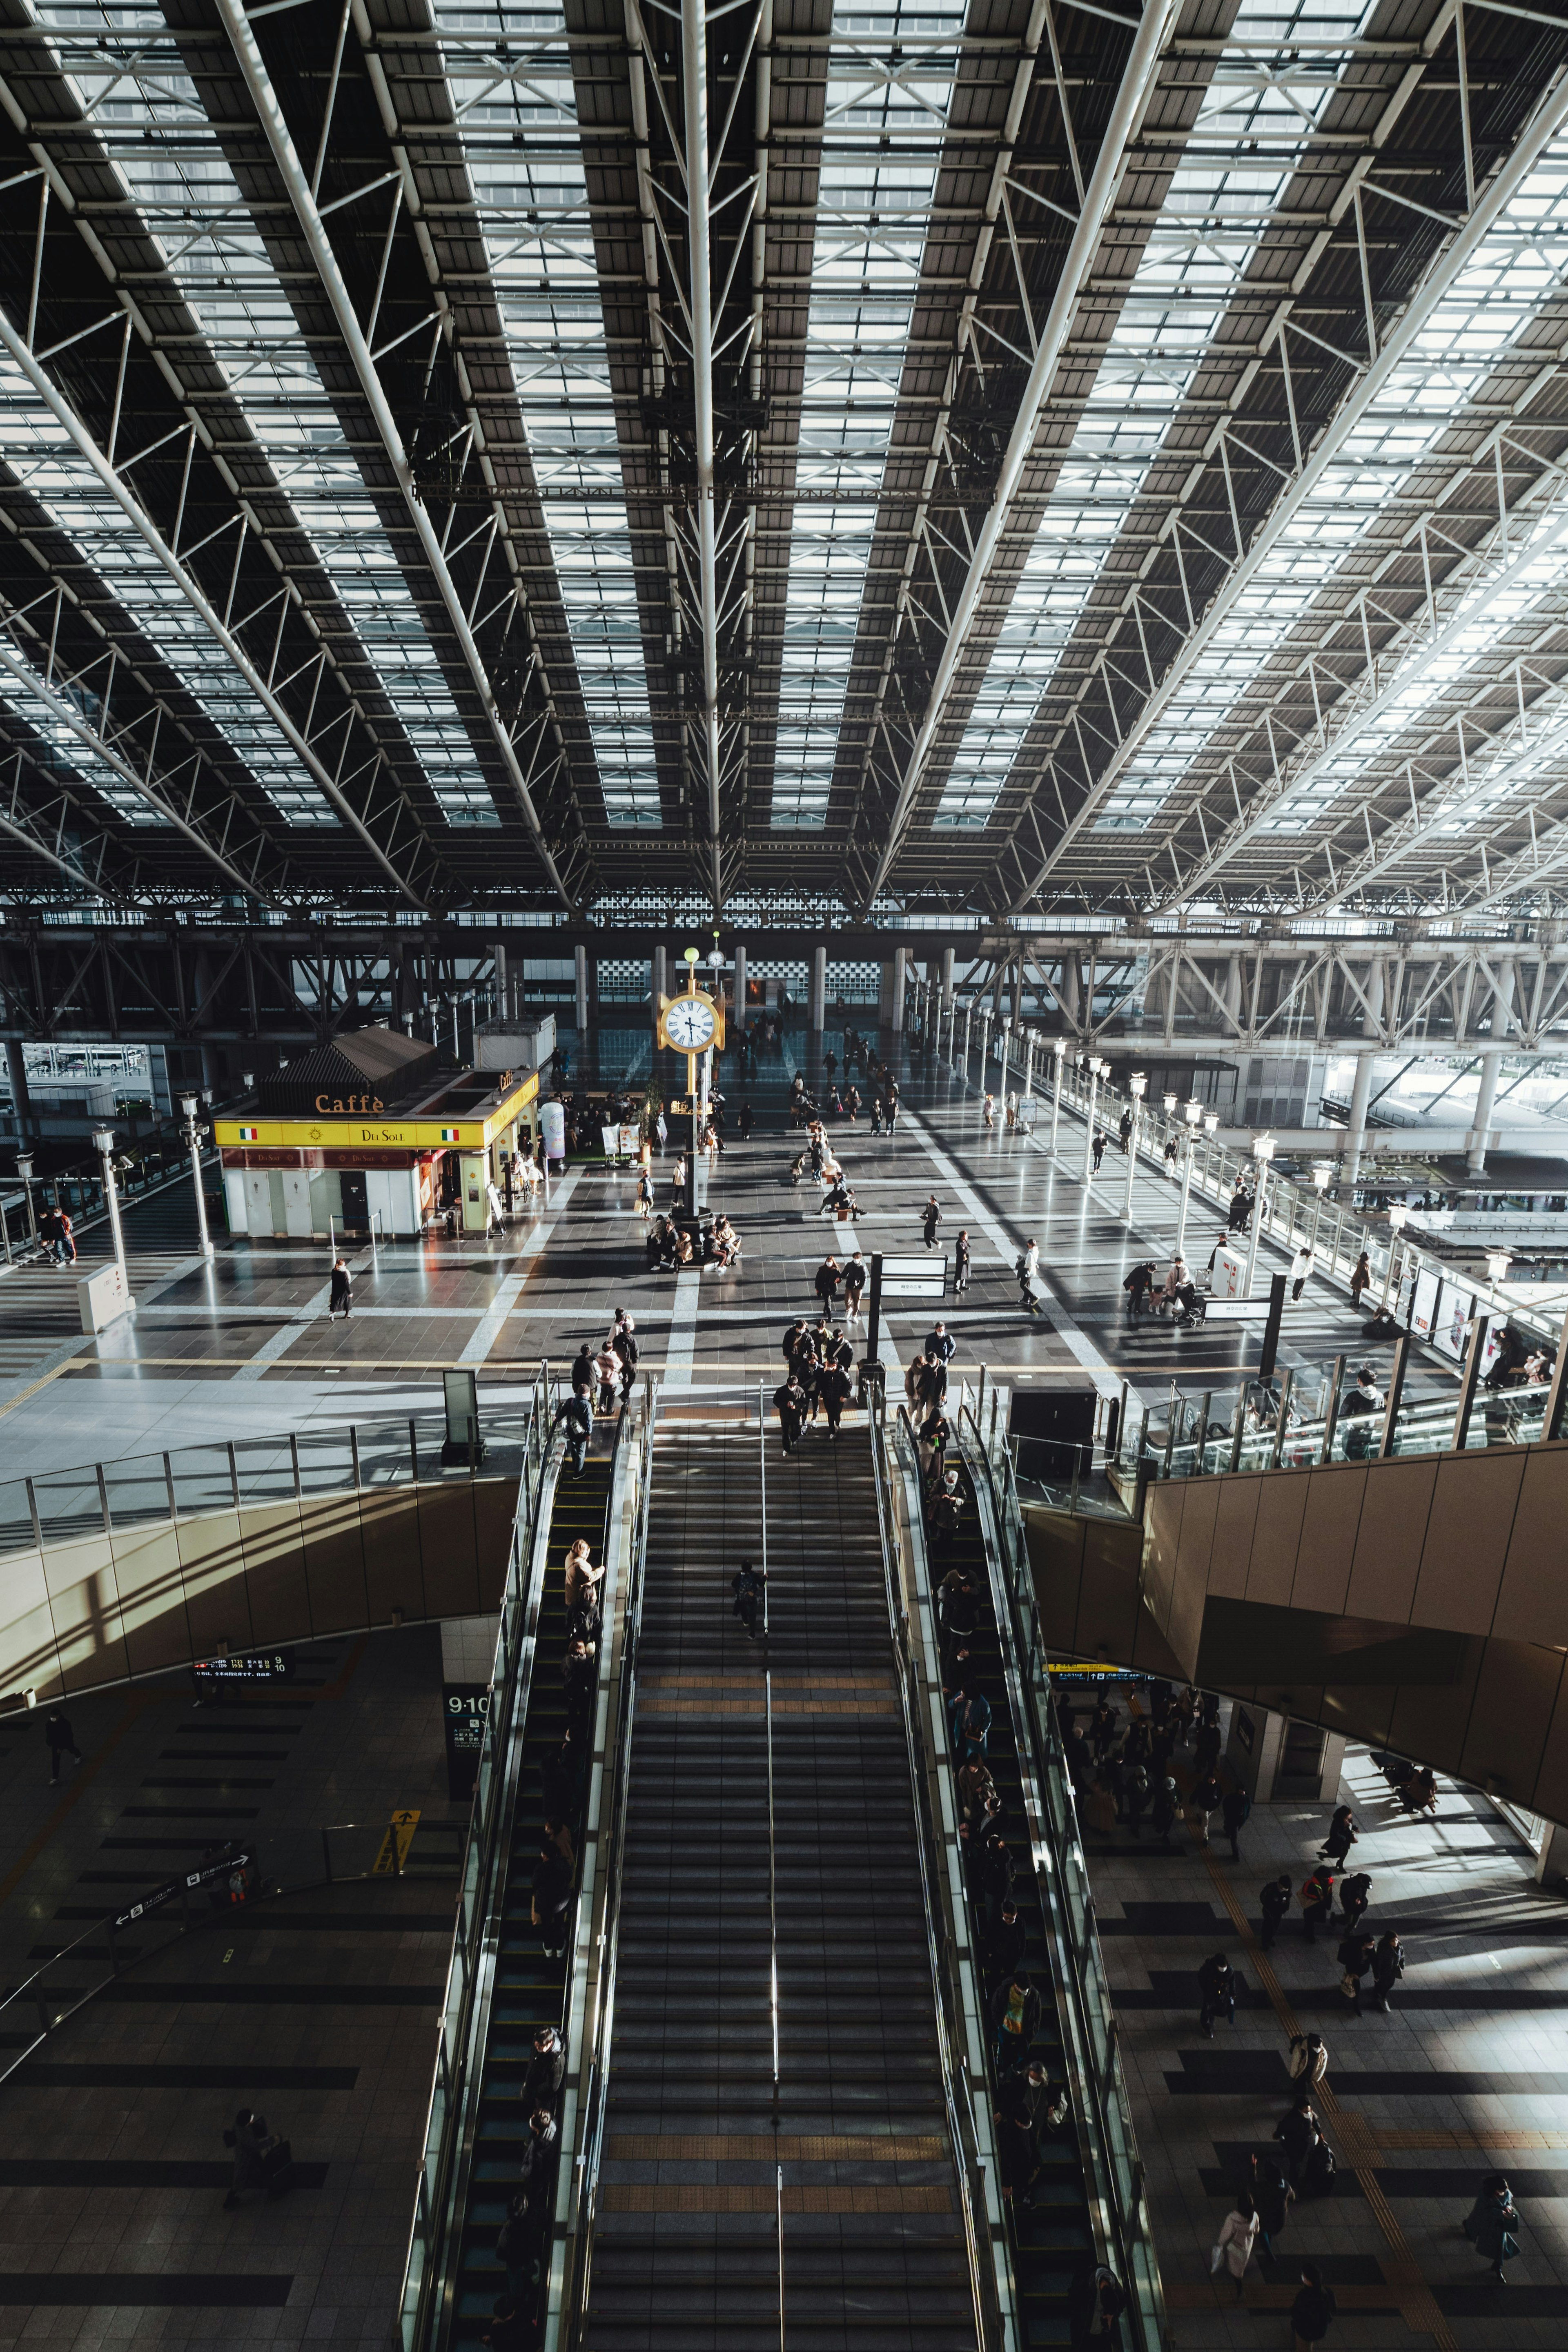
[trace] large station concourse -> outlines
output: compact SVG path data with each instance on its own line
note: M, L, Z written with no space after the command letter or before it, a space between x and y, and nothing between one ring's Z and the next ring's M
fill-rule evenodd
M1568 2331L1568 0L0 0L0 2345L326 2345L370 2352L1544 2352Z

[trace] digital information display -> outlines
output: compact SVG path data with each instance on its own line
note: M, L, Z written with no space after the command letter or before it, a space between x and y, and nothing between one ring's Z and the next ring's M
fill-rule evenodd
M443 1684L443 1714L449 1795L454 1801L468 1801L474 1791L490 1700L490 1685L485 1685Z
M294 1672L292 1658L285 1652L268 1653L236 1654L195 1661L191 1668L193 1679L198 1688L246 1684L252 1685L288 1681Z

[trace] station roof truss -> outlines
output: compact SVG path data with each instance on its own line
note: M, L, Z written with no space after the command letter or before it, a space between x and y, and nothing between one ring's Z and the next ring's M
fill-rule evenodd
M0 0L0 910L185 910L216 919L643 921L662 904L745 920L1175 932L1190 925L1476 937L1568 913L1568 0Z

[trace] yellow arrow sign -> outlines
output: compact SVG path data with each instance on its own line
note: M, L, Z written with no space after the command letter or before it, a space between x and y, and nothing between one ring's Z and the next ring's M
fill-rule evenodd
M391 1874L395 1869L400 1873L406 1862L414 1833L420 1817L420 1810L404 1810L394 1813L374 1867L373 1874Z

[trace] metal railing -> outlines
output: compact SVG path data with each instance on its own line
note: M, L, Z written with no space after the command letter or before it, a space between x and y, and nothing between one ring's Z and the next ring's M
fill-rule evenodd
M443 1462L447 1422L440 1412L306 1425L288 1434L199 1444L0 1482L0 1558L202 1515L353 1492L469 1477L519 1477L530 1450L535 1403L530 1402L483 1408L478 1446L471 1443L467 1461Z
M614 1730L605 1742L609 1784L602 1785L589 1813L606 1854L594 1947L599 1964L595 2000L584 2006L583 2042L576 2066L581 2090L574 2127L576 2137L574 2159L563 2143L562 2163L564 2237L551 2265L545 2352L581 2345L589 2295L614 2028L631 1751L637 1701L637 1660L642 1610L658 1391L657 1377L645 1384L642 1413L634 1425L624 1413L616 1439L624 1446L625 1475L634 1482L631 1541L626 1563L618 1662L613 1699Z
M1163 2294L1130 2099L1120 2054L1116 2017L1097 1929L1094 1901L1051 1698L1047 1661L1010 1454L963 1399L956 1422L960 1450L970 1475L985 1536L994 1607L1025 1782L1037 1890L1062 1974L1064 2042L1073 2069L1091 2211L1105 2240L1105 2252L1129 2296L1122 2322L1137 2352L1157 2352L1168 2344Z
M914 1438L905 1409L890 1416L879 1384L872 1392L871 1433L877 1505L899 1700L904 1725L917 1825L917 1850L944 2105L955 2168L978 2343L984 2348L1018 2347L1020 2339L1018 2299L1000 2206L986 2084L971 2079L975 2064L984 2065L973 2029L980 2001L967 1949L962 1957L934 1864L946 1844L956 1845L956 1826L946 1839L932 1812L931 1789L946 1752L935 1753L919 1702L909 1613L902 1596L931 1589L920 1505L920 1473ZM910 1559L890 1486L895 1456L904 1481Z
M531 1688L554 1484L564 1445L552 1434L550 1378L541 1370L527 1423L497 1643L470 1813L461 1859L453 1949L438 2025L436 2063L400 2303L400 2339L405 2352L432 2344L455 2294L464 2185L478 2128L478 2099L499 1950L499 1913L504 1892L519 1759Z

